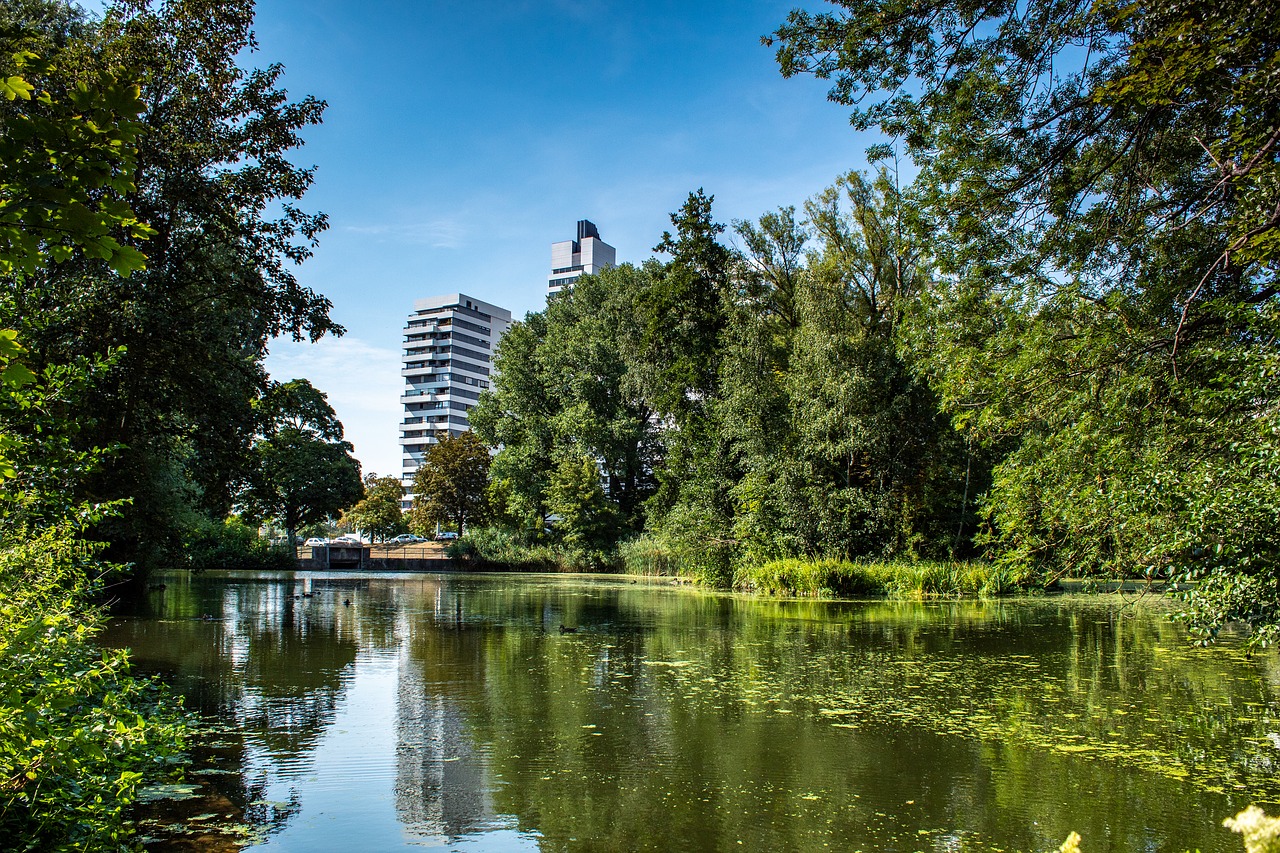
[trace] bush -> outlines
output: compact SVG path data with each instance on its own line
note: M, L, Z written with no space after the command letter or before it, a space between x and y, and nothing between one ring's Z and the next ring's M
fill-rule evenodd
M448 545L445 552L451 558L465 561L481 568L497 568L534 571L556 571L560 566L559 556L547 545L528 545L515 531L501 527L486 527L468 530L466 535Z
M105 567L96 560L97 547L79 540L70 524L0 539L0 685L0 796L0 836L9 850L134 850L126 814L141 784L163 778L183 741L185 721L156 683L131 677L125 651L101 651L92 643L102 616L97 609L85 603Z
M187 533L184 550L188 568L197 572L209 570L253 571L278 569L288 570L297 568L296 554L288 545L274 546L259 536L255 529L232 517L221 523L205 520L197 521Z
M544 572L571 572L614 571L619 567L616 555L599 549L558 547L545 544L529 544L516 531L502 527L486 527L472 530L446 548L448 557L465 561L475 568L503 570Z
M709 586L728 588L733 582L733 565L738 553L735 545L714 540L697 540L693 538L665 535L660 537L642 536L619 543L615 562L625 573L654 576L687 577Z

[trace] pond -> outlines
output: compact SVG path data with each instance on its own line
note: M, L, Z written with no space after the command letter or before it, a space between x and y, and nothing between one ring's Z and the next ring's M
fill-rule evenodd
M828 602L764 599L705 592L654 580L562 576L301 573L173 575L112 623L105 641L132 649L137 669L161 674L212 727L178 800L160 800L147 820L158 850L229 849L233 831L255 851L441 850L488 851L1047 851L1079 831L1085 851L1242 851L1221 820L1252 803L1279 810L1280 668L1273 655L1248 656L1238 648L1193 649L1159 603L1108 596L961 602Z

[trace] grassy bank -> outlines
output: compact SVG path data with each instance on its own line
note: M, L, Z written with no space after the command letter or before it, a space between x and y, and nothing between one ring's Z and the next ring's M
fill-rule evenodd
M817 597L886 596L896 598L961 597L995 596L1031 589L1034 577L980 561L848 561L832 559L789 558L725 568L732 558L718 552L708 556L705 546L690 553L648 536L621 542L613 555L600 553L576 554L545 544L526 544L516 532L496 528L474 530L448 548L448 554L475 569L546 572L618 571L633 575L689 578L706 586L744 590L769 595Z
M708 554L713 545L703 544L687 549L648 536L621 543L618 557L626 574L685 577L707 586L724 587L770 595L820 597L886 596L895 598L970 597L1008 594L1032 588L1035 580L1029 573L1012 571L981 561L854 561L814 558L787 558L750 563L721 552L723 548Z

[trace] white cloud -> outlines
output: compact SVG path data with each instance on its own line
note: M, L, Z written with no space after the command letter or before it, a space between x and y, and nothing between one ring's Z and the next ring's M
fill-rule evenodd
M463 245L467 232L466 228L459 222L447 219L438 219L429 221L386 224L352 225L342 226L342 230L349 233L377 238L383 241L419 245L427 245L435 248L456 249Z
M401 455L398 443L398 424L402 414L399 397L403 382L400 373L400 350L376 346L352 337L326 338L315 344L278 340L273 343L265 365L274 380L281 381L304 377L326 395L344 425L346 437L355 447L355 455L361 461L364 473L374 472L396 476L400 473Z

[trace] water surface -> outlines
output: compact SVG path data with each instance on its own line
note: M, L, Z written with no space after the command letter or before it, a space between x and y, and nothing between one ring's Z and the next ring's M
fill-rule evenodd
M1229 648L1193 649L1160 608L1115 597L932 603L779 601L708 593L658 582L552 576L457 575L219 574L164 577L166 587L114 621L107 642L130 647L140 670L161 673L219 733L197 750L191 804L162 804L154 831L214 850L227 841L217 828L238 821L252 850L715 851L1042 851L1078 831L1087 851L1236 851L1243 848L1220 821L1253 801L1280 811L1277 660Z

